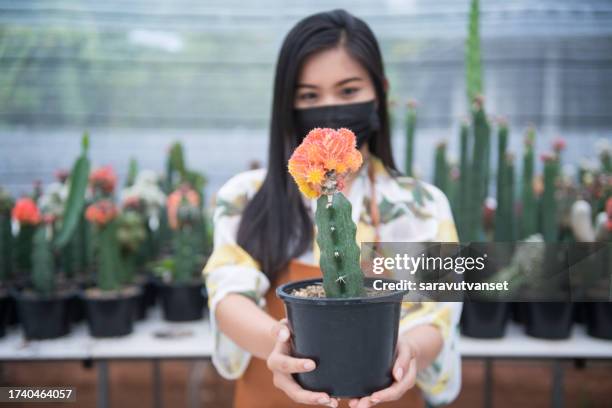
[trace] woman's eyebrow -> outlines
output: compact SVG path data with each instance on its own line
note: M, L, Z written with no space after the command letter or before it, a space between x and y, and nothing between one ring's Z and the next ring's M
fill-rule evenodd
M318 86L310 84L300 83L297 86L297 88L311 88L315 89L319 87Z
M336 85L336 87L341 86L353 81L362 81L363 79L359 77L352 77L348 78L338 82Z

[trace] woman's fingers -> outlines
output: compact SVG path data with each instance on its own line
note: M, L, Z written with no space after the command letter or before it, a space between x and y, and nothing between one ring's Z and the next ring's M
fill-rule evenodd
M290 333L288 325L287 319L282 319L273 326L271 330L272 337L280 341L287 341L290 337Z
M415 357L412 348L408 342L399 342L397 349L397 355L396 360L394 364L392 373L394 378L396 382L400 382L404 375L408 370L409 364Z
M416 359L412 359L408 364L408 368L406 373L402 375L400 380L395 382L388 388L373 393L369 398L371 402L376 403L396 400L402 397L405 392L414 387L416 381L417 365ZM358 405L357 408L364 408Z
M272 371L276 371L287 374L307 372L314 370L317 366L313 360L290 357L289 352L290 351L288 342L277 341L271 354L268 356L267 363L268 368Z
M285 374L275 373L273 377L273 381L275 386L285 392L289 398L298 403L314 405L324 405L332 407L337 407L338 403L335 399L331 398L325 393L308 391L301 388L290 375Z

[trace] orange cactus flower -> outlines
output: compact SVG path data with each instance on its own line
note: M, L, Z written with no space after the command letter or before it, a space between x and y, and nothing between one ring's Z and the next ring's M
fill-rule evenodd
M28 197L24 197L17 200L12 210L12 218L17 221L21 224L35 225L41 222L42 218L39 210L36 204L32 198Z
M112 167L110 166L104 166L97 169L90 174L89 180L93 188L97 188L101 189L105 193L113 193L117 180L117 176Z
M118 214L117 208L113 202L109 200L102 200L90 205L86 210L85 215L86 219L92 223L101 226L105 225L114 219Z
M325 128L316 128L311 130L294 152L289 160L288 169L302 193L309 198L317 198L322 194L332 194L343 189L345 176L358 170L363 162L362 154L356 148L356 139L353 132L344 128L336 130Z
M185 198L189 204L194 207L199 206L200 200L197 192L192 189L187 185L183 185L169 195L166 203L168 219L168 223L172 229L176 229L179 227L178 212L180 206Z

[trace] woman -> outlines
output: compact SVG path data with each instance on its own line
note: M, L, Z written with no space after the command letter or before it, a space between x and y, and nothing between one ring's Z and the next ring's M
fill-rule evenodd
M374 35L363 21L342 10L312 15L298 23L286 37L279 56L274 87L268 168L239 174L228 181L218 192L214 220L214 250L204 270L210 298L210 317L214 338L213 362L222 376L237 380L234 407L291 407L303 404L338 406L338 401L325 393L305 391L295 382L292 373L316 370L314 360L291 358L283 306L274 294L274 288L284 282L321 276L312 218L315 205L301 195L287 171L288 158L310 129L316 127L349 128L356 134L358 147L364 158L364 165L346 184L345 192L353 207L353 217L358 226L357 241L457 241L456 231L446 197L436 188L399 175L392 156L387 108L387 87L381 55ZM384 406L423 406L423 397L433 404L448 402L454 398L460 386L460 360L455 345L460 303L404 303L392 385L369 396L349 401L351 407L369 407L379 403L398 401Z

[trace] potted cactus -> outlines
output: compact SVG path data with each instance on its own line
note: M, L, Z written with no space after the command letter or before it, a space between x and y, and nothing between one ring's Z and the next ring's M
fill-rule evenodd
M34 201L29 198L25 198L18 201L13 212L14 217L22 226L27 218L28 226L33 228L33 233L31 259L30 283L23 290L14 292L17 303L17 307L25 337L29 339L45 339L61 337L70 331L70 316L68 312L68 303L74 293L67 285L58 285L55 276L55 265L52 244L54 230L53 225L55 218L55 214L41 214Z
M5 190L0 187L0 337L4 336L13 304L8 292L8 282L12 274L13 262L12 250L13 248L13 238L11 226L11 211L14 203L12 197Z
M140 292L139 288L128 284L120 257L118 209L113 201L113 194L116 182L116 175L111 167L107 166L98 169L91 174L89 179L94 199L93 203L86 208L85 217L94 227L96 278L96 286L86 289L82 294L86 307L90 334L95 337L112 337L126 335L132 332L134 314L133 307Z
M145 239L146 235L143 218L139 210L139 202L129 201L124 203L123 210L119 215L117 219L117 236L120 253L120 262L121 280L124 285L135 285L139 287L139 292L134 299L134 315L137 320L141 320L146 317L147 305L144 294L146 283L143 276L139 272L140 265L139 264L138 253Z
M158 262L154 268L155 272L161 277L160 288L162 307L164 318L169 321L187 321L198 320L202 318L206 299L202 280L199 275L199 271L205 261L201 251L202 243L200 231L202 220L199 195L187 184L182 184L179 188L170 194L167 201L167 219L172 232L172 249L173 255Z
M360 251L356 241L356 227L351 217L351 205L342 192L346 176L359 168L362 162L361 154L355 147L355 136L349 129L313 129L291 156L288 167L301 192L309 198L318 198L315 219L317 227L317 243L320 249L320 262L323 278L288 283L277 288L275 293L284 301L293 339L293 354L315 360L319 366L313 372L296 374L296 378L304 389L327 392L334 397L362 397L392 384L391 372L397 340L401 301L405 292L378 292L371 289L373 279L365 279L360 266Z

